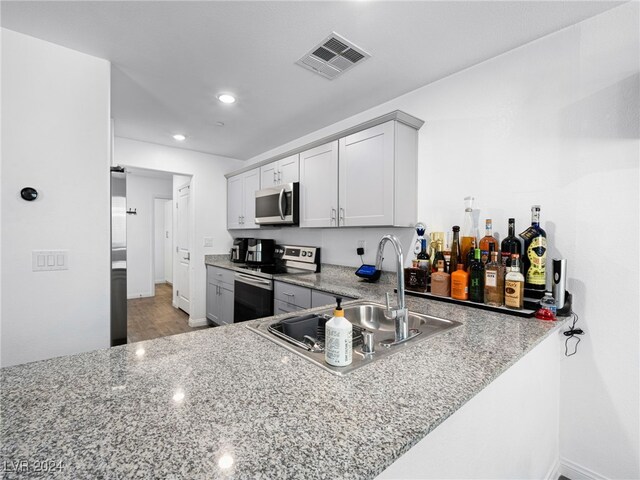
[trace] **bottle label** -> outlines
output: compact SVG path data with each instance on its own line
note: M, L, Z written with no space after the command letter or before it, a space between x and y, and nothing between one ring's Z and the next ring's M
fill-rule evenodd
M523 298L523 293L524 287L523 282L519 281L507 280L505 283L505 304L507 307L518 308L522 308Z
M489 270L488 269L485 273L485 286L490 287L496 287L497 285L497 271Z
M546 249L547 245L546 238L542 236L538 236L532 240L527 249L527 254L530 264L527 273L526 279L527 283L535 285L545 285L546 281Z

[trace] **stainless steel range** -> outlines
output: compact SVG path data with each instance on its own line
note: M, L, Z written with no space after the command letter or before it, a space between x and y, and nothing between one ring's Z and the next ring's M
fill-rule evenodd
M320 273L320 247L294 246L285 245L276 247L274 256L275 262L270 264L239 265L236 269L234 291L234 323L265 317L273 315L273 278L284 274Z

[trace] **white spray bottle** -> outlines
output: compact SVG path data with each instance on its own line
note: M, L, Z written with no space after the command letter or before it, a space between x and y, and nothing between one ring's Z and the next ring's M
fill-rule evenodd
M329 365L336 366L346 366L352 364L352 344L353 340L352 333L352 325L344 316L344 312L340 305L342 300L341 298L336 298L337 305L334 311L334 316L325 324L325 360Z

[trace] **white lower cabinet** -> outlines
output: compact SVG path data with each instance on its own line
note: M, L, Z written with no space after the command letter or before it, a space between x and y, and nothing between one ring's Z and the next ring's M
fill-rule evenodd
M232 324L234 316L234 275L233 271L213 266L207 266L207 282L206 305L206 316L209 321L216 325Z

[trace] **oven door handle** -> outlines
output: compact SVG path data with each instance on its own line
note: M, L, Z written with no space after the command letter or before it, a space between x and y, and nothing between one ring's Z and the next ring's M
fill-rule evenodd
M285 188L282 188L279 194L278 206L281 219L284 220L285 218L283 206L283 200L285 192Z
M235 273L235 281L251 285L267 290L272 290L273 288L271 280L263 279L256 277L240 273Z

